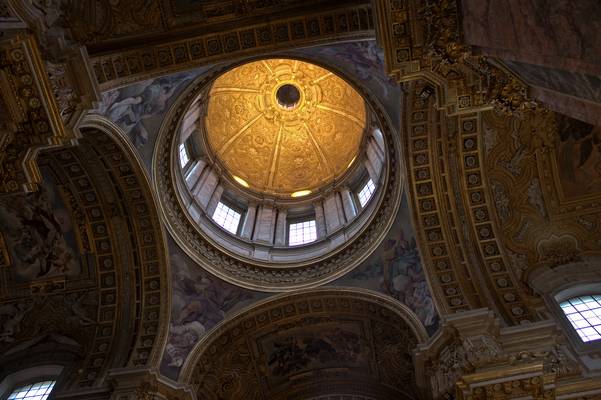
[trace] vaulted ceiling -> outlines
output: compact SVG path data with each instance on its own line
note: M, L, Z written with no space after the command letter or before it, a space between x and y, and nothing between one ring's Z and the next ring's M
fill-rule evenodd
M112 393L138 397L154 395L215 399L378 399L456 396L460 398L569 397L601 391L600 383L588 377L598 372L598 349L579 345L561 320L554 295L572 285L597 283L601 241L601 149L598 42L599 6L587 0L573 6L564 1L524 2L508 0L502 8L490 1L429 1L413 0L341 1L236 0L228 1L145 0L48 2L0 0L0 20L5 38L0 42L0 176L0 380L16 371L18 364L36 365L57 360L69 367L58 387L76 398L108 398ZM281 269L246 262L217 247L190 226L173 173L176 133L185 106L217 77L246 61L266 57L288 57L317 62L350 80L384 123L391 176L377 213L352 247L305 265ZM217 107L212 127L219 126L227 107ZM353 158L344 153L340 165Z

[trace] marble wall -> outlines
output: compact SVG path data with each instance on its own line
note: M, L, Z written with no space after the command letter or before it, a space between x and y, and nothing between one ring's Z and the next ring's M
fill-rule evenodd
M546 104L552 110L595 125L601 125L601 7L597 0L463 0L462 5L464 39L474 52L499 59L531 87L530 96Z
M598 0L462 0L462 5L464 36L466 42L481 49L486 54L504 59L546 66L578 72L601 75L601 9Z

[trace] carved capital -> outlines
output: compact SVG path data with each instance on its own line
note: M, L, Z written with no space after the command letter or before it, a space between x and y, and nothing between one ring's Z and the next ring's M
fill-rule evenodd
M158 372L151 369L141 368L128 368L109 371L108 380L113 387L113 391L110 400L161 400L165 399L178 400L192 400L196 398L189 388L182 385L159 376Z
M461 400L465 399L476 400L494 399L495 400L520 398L543 399L555 399L555 391L556 375L552 373L546 374L542 363L512 367L468 375L463 377L457 384L457 399Z
M424 79L433 84L437 93L437 104L440 109L445 109L449 115L457 115L490 109L494 107L507 112L511 112L534 107L535 103L528 99L526 85L505 69L484 57L473 55L468 47L462 42L459 7L457 0L376 0L375 4L379 41L385 52L387 71L400 82Z
M548 392L548 382L553 382L557 378L571 378L580 373L581 369L572 352L565 344L565 338L553 323L545 322L504 329L500 328L499 321L490 310L483 309L454 314L445 319L441 331L428 342L420 346L415 354L418 383L424 392L430 392L435 399L450 396L456 391L459 398L508 398L513 397L511 390L515 385L516 390L526 396L529 392L535 397Z

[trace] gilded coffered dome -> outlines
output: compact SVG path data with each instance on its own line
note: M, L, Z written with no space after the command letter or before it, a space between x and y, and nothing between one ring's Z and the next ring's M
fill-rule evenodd
M366 126L367 113L364 99L350 84L332 72L311 63L290 59L268 59L247 63L222 74L214 83L209 93L208 107L205 121L206 137L211 150L236 180L254 190L280 196L288 196L315 191L340 177L351 165L359 152Z

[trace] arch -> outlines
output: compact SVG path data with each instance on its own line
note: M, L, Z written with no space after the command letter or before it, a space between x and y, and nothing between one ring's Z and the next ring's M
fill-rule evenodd
M152 189L152 185L141 157L120 127L105 117L95 114L87 114L80 124L80 129L96 129L104 133L117 143L132 167L136 176L143 181L138 184L144 192L149 211L153 218L153 231L158 234L157 246L160 250L158 274L161 282L160 286L161 298L160 305L159 328L156 334L156 341L148 357L148 366L158 367L168 335L171 306L170 296L171 290L171 280L170 265L165 231L158 215L158 206L157 193ZM149 275L157 275L156 272ZM131 359L129 363L134 363Z
M601 276L599 273L599 265L601 265L601 257L587 257L580 261L567 263L551 267L547 266L536 268L530 273L529 277L528 284L534 291L543 296L549 296L559 301L564 299L579 292L574 292L571 288L589 285L595 285L601 282ZM595 289L600 288L597 286L593 286L589 289Z
M326 67L337 72L357 89L371 106L380 123L385 139L390 145L386 156L388 170L383 184L381 197L370 205L378 209L370 215L370 219L353 238L335 250L310 260L295 263L285 268L279 268L268 262L245 258L233 253L201 231L188 211L189 205L181 194L184 189L176 150L179 144L180 122L185 112L205 87L220 74L236 65L248 62L251 58L225 66L215 67L195 80L179 97L168 112L159 131L152 162L153 180L157 192L166 194L159 198L159 205L169 231L179 246L196 262L208 271L229 282L249 289L273 292L315 287L338 278L364 261L380 243L392 225L400 203L404 179L401 175L400 137L395 130L388 114L375 96L346 74L331 66ZM301 57L291 57L321 65L318 61ZM281 57L278 53L270 57ZM282 57L292 58L288 55Z
M213 396L231 399L253 398L255 392L270 399L289 398L305 398L346 392L380 399L417 397L411 356L415 345L428 339L425 330L418 318L404 305L378 293L356 288L321 288L280 295L258 303L223 322L197 344L184 364L180 378L180 383L192 385L198 396L209 399ZM330 342L329 337L337 338Z
M44 182L39 192L14 196L1 202L2 261L0 267L5 270L0 299L0 312L4 317L0 329L0 379L15 372L15 366L27 368L56 363L64 368L61 378L57 380L57 390L64 393L77 388L106 388L105 379L110 369L131 366L156 366L160 360L167 333L170 308L168 295L170 278L165 239L150 186L141 164L117 128L97 117L87 117L79 127L81 135L79 146L46 151L39 156ZM35 241L27 254L17 247L23 234Z

